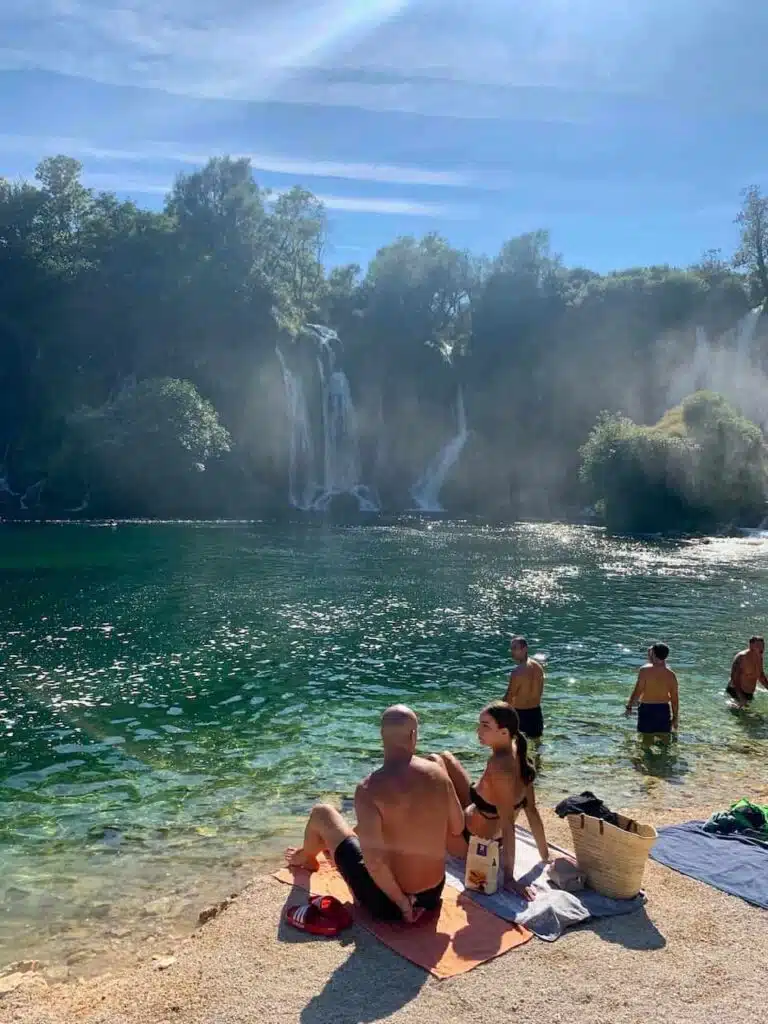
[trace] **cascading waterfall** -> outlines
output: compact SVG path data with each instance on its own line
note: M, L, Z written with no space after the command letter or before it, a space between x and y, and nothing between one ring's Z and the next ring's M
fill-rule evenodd
M462 390L459 385L457 401L458 433L448 441L429 464L423 474L411 489L411 495L418 510L426 512L442 512L443 508L439 500L440 492L449 473L457 462L469 436L466 421L466 417Z
M676 404L695 391L705 389L717 392L736 405L748 417L763 427L768 426L768 415L765 409L765 394L768 389L768 379L754 351L754 341L763 307L757 307L745 315L737 324L713 344L702 327L697 327L693 355L687 362L670 368L667 374L668 384L667 392L669 404Z
M11 496L18 497L18 493L11 489L8 477L4 467L0 467L0 493L6 493Z
M276 351L282 370L290 428L289 447L289 502L294 507L305 510L309 509L319 490L315 474L315 455L312 440L310 419L303 387L301 380L288 366L281 350L277 346Z
M737 352L740 357L750 359L752 352L752 347L757 329L758 323L763 312L763 306L762 305L753 309L742 318L737 325L735 331L735 347Z
M282 353L278 350L283 376L290 427L289 454L289 501L293 506L305 510L326 511L337 495L350 494L357 500L360 511L375 512L381 508L373 490L361 482L361 465L357 417L347 376L336 364L335 346L340 344L337 333L324 325L307 324L305 330L318 344L317 364L320 393L320 414L322 430L322 454L323 476L322 483L317 482L312 424L304 387L300 376L289 368Z

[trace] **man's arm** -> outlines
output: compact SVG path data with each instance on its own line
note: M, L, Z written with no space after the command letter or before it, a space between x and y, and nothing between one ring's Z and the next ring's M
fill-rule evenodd
M674 672L672 672L669 688L669 693L672 715L672 728L677 731L679 718L679 687L677 678Z
M537 695L537 703L540 704L542 699L545 680L545 675L543 667L537 660L535 663L537 667L536 675Z
M384 841L382 820L377 805L363 786L358 786L355 793L355 809L358 823L357 830L365 865L374 882L398 907L406 919L412 919L412 905L408 895L404 893L394 876L389 865L386 846Z
M645 676L644 669L640 669L635 686L626 705L625 714L628 716L631 712L634 705L638 703L643 691L645 682Z
M448 830L450 835L456 836L461 835L464 829L465 821L464 811L460 802L454 786L446 771L444 775L446 786L446 798L448 802Z
M738 704L744 707L745 701L741 684L741 679L743 654L739 652L733 660L730 675L730 685L737 695L736 699Z

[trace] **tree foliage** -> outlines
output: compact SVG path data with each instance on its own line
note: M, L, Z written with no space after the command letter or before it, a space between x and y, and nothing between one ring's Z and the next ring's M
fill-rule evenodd
M714 337L735 323L765 291L765 200L756 188L747 191L741 215L742 243L734 267L713 251L687 270L659 265L600 275L584 267L568 267L544 230L509 238L495 255L476 257L435 234L399 237L376 253L368 266L324 267L326 219L321 201L301 186L276 195L258 186L247 159L219 158L178 177L159 212L84 186L79 163L64 155L43 160L32 183L0 180L0 471L20 492L47 475L46 501L88 485L99 508L150 513L168 508L173 487L185 512L248 515L257 507L285 507L288 446L283 384L275 347L309 372L318 362L301 328L311 322L328 323L342 335L340 356L357 406L365 477L392 507L402 507L417 476L456 429L457 392L461 384L471 437L444 496L452 507L485 513L547 515L582 503L578 448L603 408L630 416L635 423L655 423L670 404L669 370L690 360L697 323ZM639 431L613 415L588 444L608 435L640 465L663 464L670 480L691 465L690 448L702 445L693 428L675 438ZM727 462L735 439L727 415L712 428ZM195 463L208 465L203 487ZM0 488L0 510L12 500ZM725 496L717 507L731 513Z
M745 269L748 274L755 303L768 300L768 197L763 196L758 186L751 185L742 192L742 207L736 219L741 231L740 245L734 257L735 266Z
M673 528L692 529L710 528L721 523L752 522L755 526L764 518L768 487L768 454L761 429L738 413L721 395L703 391L687 397L680 406L670 409L654 427L639 426L625 416L602 412L581 450L580 476L592 500L601 504L609 528L624 532L657 532Z
M60 478L81 480L87 488L109 498L121 508L141 505L166 509L173 507L175 493L187 483L190 476L204 472L208 461L230 452L231 439L210 402L202 398L190 381L167 378L148 378L135 384L129 382L115 396L96 408L84 407L68 416L66 439L53 464Z

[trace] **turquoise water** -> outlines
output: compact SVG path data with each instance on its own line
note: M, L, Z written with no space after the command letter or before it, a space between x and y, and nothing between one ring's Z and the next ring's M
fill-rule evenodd
M725 774L764 773L768 741L768 692L743 716L727 712L722 695L732 655L768 621L768 542L758 538L685 544L611 540L596 528L523 524L506 528L413 519L385 525L334 527L307 523L0 526L0 899L7 910L0 925L0 956L56 948L75 952L94 936L119 940L127 919L135 936L162 918L187 918L210 889L247 874L253 859L296 836L296 819L319 797L349 798L356 782L377 761L377 716L387 704L404 699L421 714L423 747L456 749L477 769L483 762L472 729L479 707L504 692L509 632L525 632L533 649L547 656L546 738L540 752L540 792L545 800L585 786L624 806L652 796L669 804L683 801ZM669 749L643 751L622 711L647 645L656 638L669 642L681 682L681 732Z

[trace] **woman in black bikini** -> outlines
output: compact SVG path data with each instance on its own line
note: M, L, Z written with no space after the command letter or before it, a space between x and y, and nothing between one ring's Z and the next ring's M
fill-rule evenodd
M469 839L472 834L485 839L501 838L502 842L505 873L505 888L531 899L531 891L514 880L515 838L515 820L520 810L524 810L542 860L549 860L549 853L543 823L535 804L534 783L536 772L528 757L526 736L520 732L518 716L514 708L502 701L496 701L483 708L478 720L477 735L480 743L493 751L476 786L472 784L466 771L456 757L449 751L431 758L442 763L449 775L465 813L465 828L462 836L448 836L448 853L463 858L467 855Z

